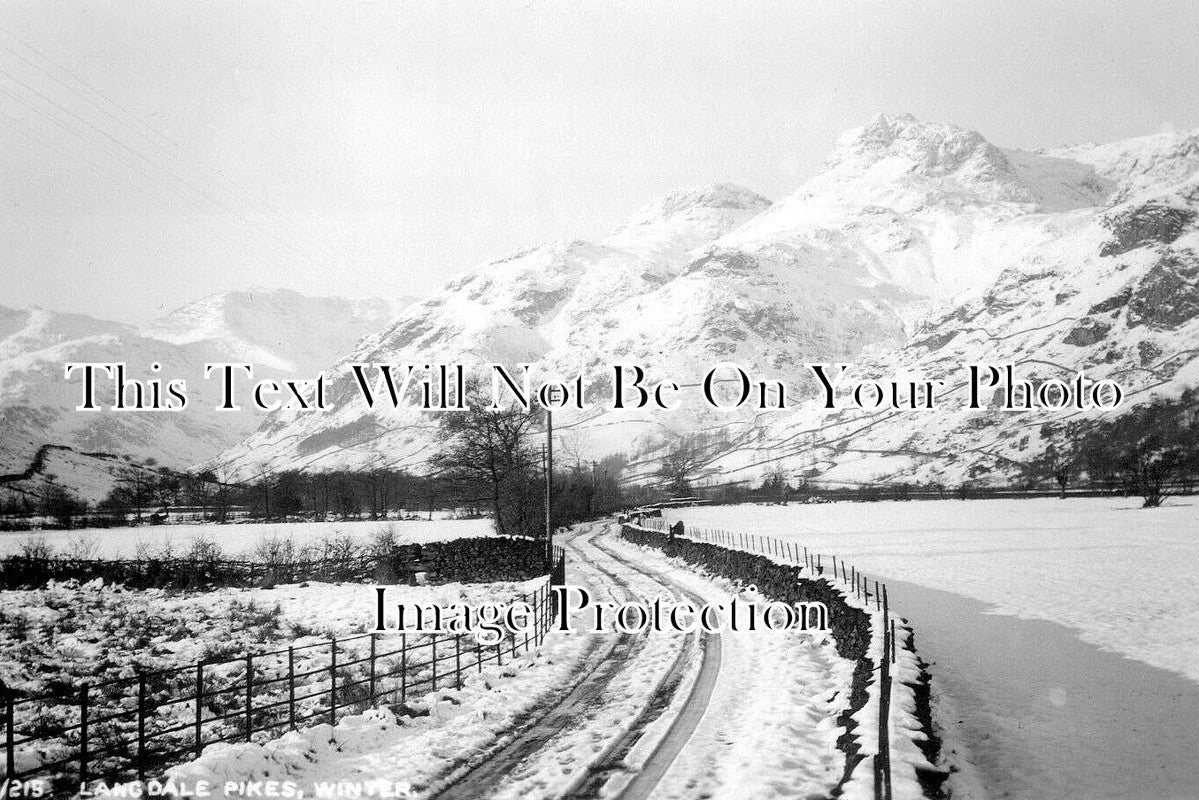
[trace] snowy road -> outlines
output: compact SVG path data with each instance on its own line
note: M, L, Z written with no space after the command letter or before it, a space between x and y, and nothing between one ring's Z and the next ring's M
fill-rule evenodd
M591 639L586 659L560 695L532 713L526 723L489 751L479 755L472 766L431 796L441 800L471 800L483 797L596 796L609 781L619 781L625 769L624 759L656 721L663 717L674 699L699 669L719 669L718 650L714 667L706 661L713 653L690 636L586 635ZM568 552L568 583L585 587L594 598L633 602L650 593L682 596L673 582L614 557L609 549L595 542L606 526L594 526L569 534L562 543ZM707 697L687 695L685 702L701 715ZM655 750L650 763L664 758Z
M285 735L272 743L211 745L198 760L171 770L176 779L251 780L269 776L311 785L320 782L374 780L406 783L416 798L514 800L606 798L680 800L828 796L842 777L846 758L835 742L843 730L836 719L847 707L854 664L838 656L831 638L762 630L712 635L654 632L628 635L587 632L579 615L574 633L551 632L542 647L510 661L501 669L493 665L465 677L463 689L445 688L418 703L428 714L397 717L385 708ZM621 538L615 525L598 524L573 530L560 541L567 550L567 583L586 587L597 600L648 602L688 597L693 603L725 603L741 588L703 577L655 550L636 547Z
M608 655L604 667L587 673L565 702L551 705L532 728L486 756L481 765L435 797L441 800L460 798L598 797L637 800L648 798L715 798L827 796L843 773L844 755L836 748L838 714L845 708L853 664L837 656L833 645L792 634L726 633L716 636L661 634L617 638L600 646ZM614 526L598 525L574 531L564 543L568 551L568 580L615 599L652 600L653 596L686 597L696 604L726 602L737 587L706 579L653 551L634 547L618 537Z

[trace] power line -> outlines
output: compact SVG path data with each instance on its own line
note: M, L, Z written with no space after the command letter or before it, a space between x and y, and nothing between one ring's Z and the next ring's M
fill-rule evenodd
M14 131L40 147L57 155L78 161L99 176L129 187L153 201L179 199L171 196L170 187L156 188L140 185L121 172L108 168L102 163L87 157L83 149L76 147L55 147L45 135L39 135L27 122L3 113L4 127ZM87 144L93 146L84 135L18 96L0 86L0 95L7 95ZM218 237L227 235L227 231L221 229L206 216L199 216L197 221L207 231ZM129 174L145 177L163 187L162 183L153 176L132 169Z
M263 229L240 212L183 177L162 166L90 121L64 106L40 91L24 82L7 70L0 68L0 75L61 113L83 125L125 152L136 161L143 162L151 168L150 178L171 191L178 191L165 183L153 173L160 172L189 191L240 221L252 237L263 237L259 244L266 244L268 240L274 240L282 249L287 250L317 266L328 266L318 259L294 246L291 242L277 234ZM85 137L31 102L9 90L0 88L3 92L37 113L86 141ZM104 146L109 153L113 154L112 146Z
M0 28L0 32L12 39L79 84L86 88L87 92L81 91L10 47L0 46L4 50L82 99L117 123L128 126L129 122L125 121L96 101L93 96L97 96L118 110L134 124L162 142L158 147L169 156L184 166L188 166L183 156L187 156L191 161L237 191L250 197L274 216L287 230L289 234L305 241L306 246L323 253L325 257L332 258L333 254L320 245L314 246L313 240L307 240L307 235L302 226L291 220L274 206L246 186L227 176L217 167L189 153L163 133L143 120L136 114L106 93L7 29ZM142 138L153 143L148 135L141 133Z

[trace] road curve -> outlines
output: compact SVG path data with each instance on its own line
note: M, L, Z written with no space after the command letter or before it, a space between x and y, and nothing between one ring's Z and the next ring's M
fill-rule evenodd
M647 798L687 742L705 712L720 669L720 636L674 635L678 650L647 704L626 722L564 792L561 787L546 796L588 800L601 795L631 800ZM540 759L554 759L553 743L562 733L587 726L608 691L624 671L638 668L637 661L646 645L647 635L595 635L571 680L518 724L506 738L443 778L429 797L438 800L470 800L495 796L509 776ZM702 603L702 599L665 574L637 564L597 541L611 527L604 522L574 529L562 539L567 552L568 583L585 586L595 597L607 596L617 601L645 599L653 594L668 594ZM639 769L628 764L626 758L633 748L652 748ZM653 725L667 714L675 715L667 725ZM677 694L693 678L685 699ZM657 742L648 742L648 736L658 736Z

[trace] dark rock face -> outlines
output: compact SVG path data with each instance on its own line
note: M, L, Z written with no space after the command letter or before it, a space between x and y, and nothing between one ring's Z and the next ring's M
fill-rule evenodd
M1189 209L1173 207L1151 202L1108 219L1107 224L1112 230L1114 238L1101 248L1100 255L1105 256L1119 255L1148 244L1168 244L1173 242L1195 222L1196 213Z
M343 447L348 447L367 441L377 431L377 423L371 416L363 416L347 424L327 429L309 436L299 442L297 446L297 451L301 456L309 455L334 446Z
M1149 366L1156 362L1162 354L1162 349L1152 342L1146 341L1141 341L1138 345L1138 354L1142 366Z
M761 335L781 339L789 335L802 324L802 320L796 315L778 307L767 307L751 309L729 309L737 312L748 329Z
M1166 251L1145 275L1136 287L1128 303L1128 325L1134 326L1143 324L1154 329L1172 329L1187 322L1199 314L1199 253L1190 250Z
M550 291L538 291L532 290L524 292L517 300L518 306L513 310L513 315L523 323L532 326L539 324L555 309L570 296L570 287L564 287L559 289Z
M1111 329L1111 325L1100 321L1089 319L1084 319L1070 331L1063 341L1067 344L1078 346L1089 346L1102 340Z
M1092 306L1087 313L1096 314L1108 313L1124 307L1128 303L1132 292L1131 288L1126 288L1113 296Z
M957 336L960 331L950 330L937 334L933 334L913 342L911 346L916 347L925 347L931 350L936 350L942 347Z
M750 254L738 251L727 251L714 251L699 257L690 263L687 267L684 274L691 274L702 271L706 271L716 274L746 274L754 272L758 266L757 260Z

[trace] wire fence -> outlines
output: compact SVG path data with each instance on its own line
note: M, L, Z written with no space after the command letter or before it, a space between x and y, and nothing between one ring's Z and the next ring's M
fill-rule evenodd
M851 594L882 615L882 636L881 657L873 659L873 671L878 689L879 713L877 723L878 746L872 760L874 800L892 800L890 732L892 669L897 657L894 620L890 612L886 583L870 577L853 565L835 555L819 553L797 543L768 536L697 527L684 527L681 536L694 541L768 557L785 564L804 567L809 574L827 577L847 595ZM660 517L635 515L631 524L669 536L673 536L670 525Z
M549 575L536 591L513 598L527 603L531 616L521 632L508 631L493 645L481 645L473 633L372 633L308 642L301 640L287 648L251 653L232 660L205 662L150 672L136 672L120 678L34 696L3 696L4 778L10 781L46 780L57 791L79 792L92 781L143 780L177 762L200 756L205 747L214 743L273 738L281 732L319 723L335 724L340 718L381 704L403 709L422 696L444 689L461 689L465 676L490 664L500 665L542 644L557 612L552 586L560 584L565 568L564 551L555 547Z

